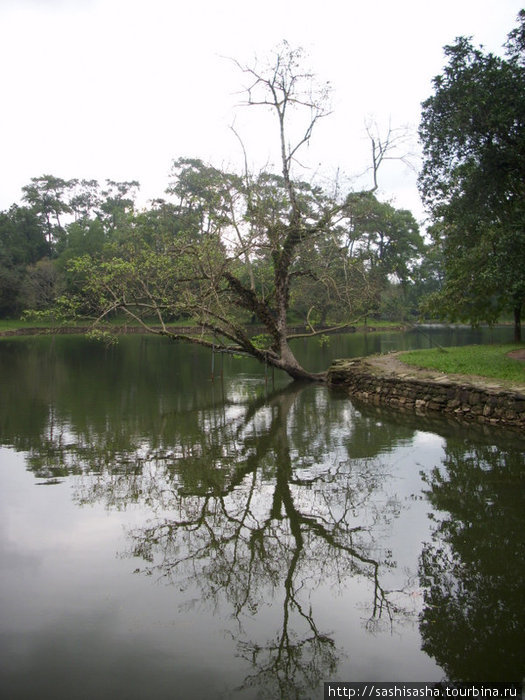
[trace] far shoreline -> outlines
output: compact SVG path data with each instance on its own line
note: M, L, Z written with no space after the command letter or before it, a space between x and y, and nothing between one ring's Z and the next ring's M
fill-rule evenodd
M397 323L390 325L367 325L357 326L351 325L335 329L331 327L321 328L313 334L305 325L290 325L290 334L299 334L303 337L318 337L323 334L351 333L360 332L364 333L373 332L403 332L415 328L410 324ZM61 326L21 326L14 328L0 329L0 337L8 337L42 335L87 335L92 330L92 326L71 326L67 325ZM117 335L155 335L141 326L123 324L111 326L111 331ZM205 331L199 326L173 326L167 325L166 329L170 332L192 335L198 335ZM254 334L260 333L265 330L263 326L247 326L248 330ZM159 325L158 330L162 330Z

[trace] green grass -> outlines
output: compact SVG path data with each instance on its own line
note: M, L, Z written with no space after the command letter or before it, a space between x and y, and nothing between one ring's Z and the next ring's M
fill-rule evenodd
M34 328L47 328L51 329L56 326L48 320L42 319L0 319L0 331ZM138 326L138 322L134 321L128 317L123 316L109 318L110 325L123 326ZM192 319L184 319L182 320L171 321L166 324L171 327L189 327L197 325ZM80 321L67 323L66 326L77 327L86 327L90 325L90 320L85 321L79 320Z
M506 356L510 351L525 347L521 345L468 345L443 349L436 348L425 350L410 351L400 355L399 359L407 364L428 369L433 369L450 374L476 375L484 377L525 383L525 362Z
M366 325L370 327L377 328L386 328L384 329L393 328L397 328L402 326L406 326L409 322L401 321L381 320L371 319L367 319ZM364 321L353 324L360 328L365 326Z
M53 328L55 325L46 319L0 319L0 331L34 328ZM126 315L117 315L106 319L110 325L123 326L136 326L140 324ZM404 324L389 321L377 320L369 320L367 325L376 328L395 328ZM192 319L187 318L166 322L169 327L191 327L199 325ZM89 326L90 322L88 320L84 321L79 321L66 324L72 327L82 327ZM289 319L290 325L304 325L304 319L297 316ZM358 322L354 325L361 327L364 326L364 322ZM254 324L258 327L261 324Z
M38 319L27 320L15 319L0 319L0 331L21 329L28 328L51 328L51 324L47 321L45 321Z

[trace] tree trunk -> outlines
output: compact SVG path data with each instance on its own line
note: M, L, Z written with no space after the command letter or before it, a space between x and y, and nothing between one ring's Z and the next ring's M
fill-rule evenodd
M305 370L298 362L289 346L287 339L283 336L280 342L279 355L279 359L275 362L275 366L285 371L291 377L295 380L304 380L322 382L327 382L327 372L316 373Z
M521 331L521 316L522 304L517 304L514 308L514 342L520 343L522 338Z

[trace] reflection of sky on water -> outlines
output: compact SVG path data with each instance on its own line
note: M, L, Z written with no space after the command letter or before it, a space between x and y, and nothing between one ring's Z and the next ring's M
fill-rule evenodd
M24 470L24 455L2 447L0 454L0 545L1 569L0 604L2 665L18 685L24 677L22 695L13 687L4 698L30 697L27 682L33 683L34 697L46 697L46 678L55 678L53 698L110 697L112 689L118 697L134 698L155 697L182 697L194 687L198 693L207 687L217 688L217 682L234 683L236 672L233 646L220 624L210 624L210 612L196 606L188 610L180 609L181 600L172 586L157 585L152 579L130 575L134 567L133 562L115 555L125 548L125 530L143 521L145 514L132 506L124 512L107 512L101 505L80 508L71 501L71 485L68 481L59 485L36 488L33 476ZM171 695L170 688L182 694Z
M19 642L7 650L13 674L30 660L43 674L56 672L56 663L44 651L53 647L65 664L72 664L82 682L92 663L102 668L110 656L116 674L127 673L133 683L137 681L133 671L139 657L150 684L154 666L162 679L156 678L152 685L161 688L173 672L179 684L186 678L194 689L234 685L243 674L242 659L235 660L235 635L255 631L260 638L271 637L282 622L281 591L251 618L242 619L243 630L236 631L228 610L212 610L199 599L199 591L190 587L183 592L147 577L129 575L141 562L114 556L127 550L126 532L141 524L151 515L140 503L119 511L105 509L100 502L79 508L70 496L101 477L85 475L66 478L58 485L36 487L35 476L25 470L24 454L2 448L1 486L2 558L5 563L1 597L10 604L2 605L3 635L13 635ZM322 581L307 597L323 630L332 635L341 651L338 678L347 678L408 679L440 677L434 662L420 653L416 616L418 600L413 586L400 602L414 614L398 629L381 628L373 633L365 632L372 586L366 577L355 576L342 582ZM425 504L409 497L420 489L419 465L413 461L416 442L398 448L393 455L381 454L381 462L386 478L377 497L387 500L393 493L400 502L400 517L390 519L381 530L381 549L393 546L397 567L388 578L388 587L402 587L413 577L426 527ZM344 408L341 423L333 427L333 451L324 457L331 466L344 456L345 422L352 418L352 409ZM244 433L267 431L272 413L267 406L257 414L250 429L244 425ZM310 464L296 472L299 478L326 470L326 465ZM308 501L307 491L293 490L298 508ZM317 410L324 410L324 390L317 389ZM227 411L227 423L241 418L234 406ZM260 483L261 494L271 495L270 484ZM294 421L292 412L288 429L293 439ZM147 451L143 446L141 451L147 465ZM312 450L316 452L316 436L312 438ZM151 467L158 475L158 459Z

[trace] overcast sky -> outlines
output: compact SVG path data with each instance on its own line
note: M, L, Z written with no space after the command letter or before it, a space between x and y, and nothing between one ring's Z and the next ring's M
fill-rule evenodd
M368 144L364 134L364 122L373 117L382 127L411 125L415 133L420 115L420 103L432 93L431 79L444 67L443 46L463 34L497 53L514 25L523 0L324 0L266 0L259 2L241 0L0 0L0 63L2 71L0 210L21 199L21 187L35 177L46 173L65 178L140 180L144 198L163 196L172 160L180 156L199 157L218 166L240 166L240 147L229 127L233 122L242 135L253 167L262 167L272 155L276 132L255 118L252 110L238 107L243 77L228 56L250 64L256 55L261 60L283 39L308 51L310 68L333 85L333 114L322 122L304 159L306 179L317 173L326 179L338 171L349 178L367 169ZM403 164L392 164L382 175L381 196L422 216L414 173Z

